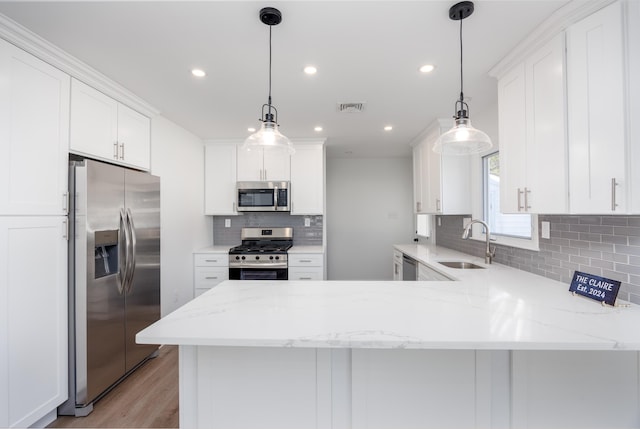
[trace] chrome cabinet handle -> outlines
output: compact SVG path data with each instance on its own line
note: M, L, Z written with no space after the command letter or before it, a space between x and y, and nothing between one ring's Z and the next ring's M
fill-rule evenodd
M70 194L68 191L63 193L63 212L66 214L70 213L69 212L70 198Z
M236 209L236 203L234 202L232 202L232 211L234 214L237 210Z
M421 204L420 202L416 202L416 210L417 212L421 212Z
M300 263L309 263L313 262L310 260L306 260L306 259L304 260L299 260Z
M66 220L63 220L63 238L68 241L69 239L69 227L68 220L64 219Z
M300 277L299 280L311 280L311 277Z
M436 199L436 211L439 212L441 211L441 201L440 199Z
M517 207L518 211L522 211L523 207L524 208L521 203L521 196L524 192L519 188L517 188Z
M114 147L114 159L116 159L117 160L119 156L118 145L118 144L116 141L113 145Z
M525 187L524 190L524 204L525 211L530 211L528 210L532 208L531 207L528 203L528 194L531 193L531 190Z
M205 277L205 279L209 280L218 279L218 277Z
M611 210L616 212L616 208L618 205L616 201L616 186L618 186L618 183L617 183L615 178L611 178Z
M125 156L124 142L123 141L120 145L121 151L120 159L123 160L124 160Z
M207 259L204 261L209 262L217 262L217 260Z
M268 180L267 178L268 176L267 171L268 170L264 169L264 179L262 180Z

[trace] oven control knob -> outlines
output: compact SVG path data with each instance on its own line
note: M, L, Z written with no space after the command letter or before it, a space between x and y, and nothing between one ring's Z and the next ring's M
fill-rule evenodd
M278 260L281 258L278 256L276 256L275 259Z
M241 258L238 256L236 256L235 259L238 260Z
M258 256L256 256L255 259L258 260L261 258Z
M272 260L275 258L272 256L270 256L269 259Z
M244 260L246 259L245 256L242 256L241 259Z

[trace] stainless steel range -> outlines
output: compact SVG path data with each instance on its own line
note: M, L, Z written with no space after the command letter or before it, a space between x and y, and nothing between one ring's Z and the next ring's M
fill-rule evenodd
M229 279L234 280L288 280L288 265L287 250L293 246L293 228L243 228L241 232L242 244L229 250Z

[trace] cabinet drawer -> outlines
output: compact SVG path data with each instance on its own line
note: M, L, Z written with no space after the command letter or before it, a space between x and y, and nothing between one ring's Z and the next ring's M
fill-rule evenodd
M323 267L289 267L288 274L289 280L323 280Z
M395 250L394 251L394 260L398 262L402 263L403 257L403 253L399 251Z
M228 269L229 268L223 267L205 268L199 267L195 269L195 275L194 281L196 289L201 288L210 288L215 286L219 283L229 278Z
M204 253L202 254L194 254L194 263L196 267L216 267L228 267L228 253Z
M323 267L323 254L289 254L289 261L288 263L289 267L302 267L306 266Z

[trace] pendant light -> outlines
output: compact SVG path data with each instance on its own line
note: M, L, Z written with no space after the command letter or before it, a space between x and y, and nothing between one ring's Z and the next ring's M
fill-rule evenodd
M489 149L493 146L489 136L485 133L473 127L469 118L469 109L468 104L464 101L463 86L463 73L462 34L462 21L473 13L474 9L474 4L470 1L462 1L452 6L449 11L449 19L460 21L460 98L456 101L455 106L454 124L452 128L438 138L433 147L434 152L446 155L456 155L463 156L481 153Z
M272 26L277 25L281 22L282 18L281 12L277 9L272 7L266 7L260 10L259 15L261 22L269 26L269 87L268 102L262 106L261 126L259 130L247 138L243 144L242 149L247 150L252 150L266 148L283 150L290 154L296 152L291 142L288 138L279 132L278 125L277 109L272 105L271 86L272 43L271 42Z

